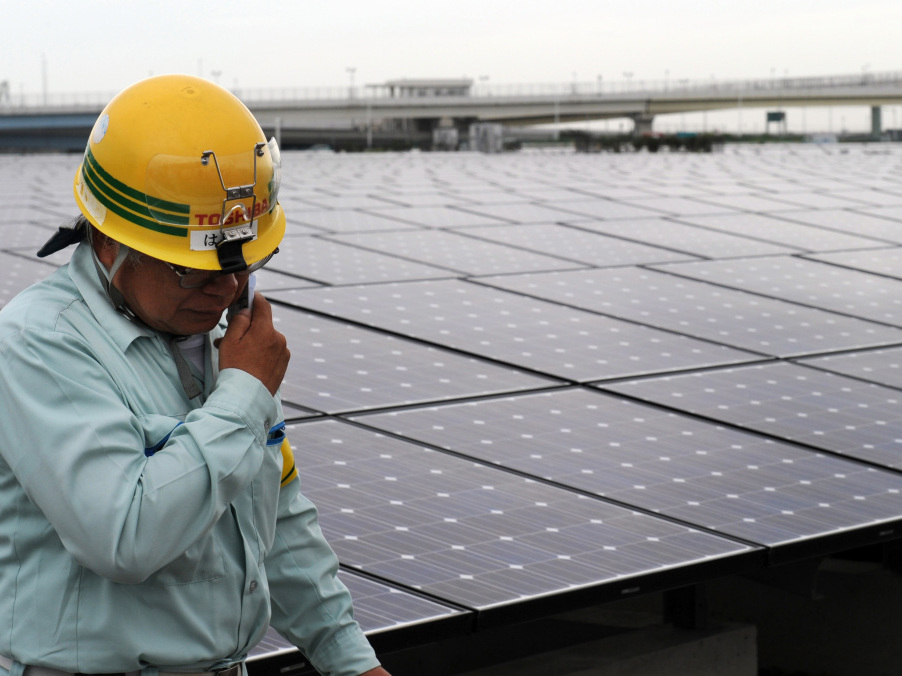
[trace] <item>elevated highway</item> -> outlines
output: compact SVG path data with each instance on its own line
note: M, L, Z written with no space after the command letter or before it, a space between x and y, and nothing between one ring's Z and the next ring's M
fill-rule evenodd
M768 108L849 105L879 106L902 103L902 72L863 75L731 81L621 83L605 86L602 82L549 85L477 86L464 96L383 96L375 88L361 94L359 90L347 90L343 98L308 99L268 97L262 92L248 91L245 100L261 118L280 118L284 124L310 124L325 120L357 123L385 119L446 119L496 122L508 125L533 125L630 117L645 126L658 115L749 107Z
M412 89L402 96L396 87L376 86L317 89L239 89L234 92L245 101L266 130L289 138L305 131L308 138L352 133L399 138L433 134L435 128L454 128L464 134L473 122L497 123L511 127L621 118L633 119L636 133L651 131L654 117L671 114L741 108L780 109L794 107L862 105L872 109L872 134L878 137L881 130L880 106L902 103L902 72L815 77L717 81L602 82L531 85L475 85L449 95L425 89ZM43 146L79 150L98 113L113 94L12 97L8 92L0 98L0 149L18 145L23 149Z

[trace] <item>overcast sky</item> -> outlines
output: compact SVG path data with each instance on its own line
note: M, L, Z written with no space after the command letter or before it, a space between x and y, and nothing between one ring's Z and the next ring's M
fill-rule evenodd
M529 0L225 0L0 0L0 21L4 27L0 81L8 81L10 94L32 93L47 92L114 92L145 76L174 72L201 74L230 88L331 86L366 85L402 77L487 78L489 84L571 82L622 81L626 72L638 80L738 79L902 71L902 3L898 0L557 0L549 3Z

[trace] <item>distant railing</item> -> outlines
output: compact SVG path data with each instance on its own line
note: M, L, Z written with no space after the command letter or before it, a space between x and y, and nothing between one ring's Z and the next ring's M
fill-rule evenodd
M680 95L696 92L740 95L744 92L789 91L807 89L871 87L902 88L902 72L874 73L864 72L860 74L810 77L775 77L746 80L716 80L664 79L648 80L628 78L609 82L601 77L589 82L522 84L503 84L473 83L468 96L475 98L549 96L559 97L582 96L600 97L644 94L665 95L669 93ZM388 87L378 85L348 87L294 87L268 88L234 87L230 89L246 103L319 101L356 99L367 100L392 98ZM18 108L38 109L43 108L98 108L106 104L117 92L77 92L13 93L8 85L0 88L0 112L14 112Z

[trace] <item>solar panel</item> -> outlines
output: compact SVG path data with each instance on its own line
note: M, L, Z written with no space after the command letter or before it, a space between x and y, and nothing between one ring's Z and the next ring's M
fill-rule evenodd
M866 213L859 210L820 209L816 210L797 211L781 217L794 221L868 237L877 240L889 243L902 243L902 234L897 221L890 220ZM869 199L874 199L883 196L893 202L902 204L902 197L875 191L868 191L874 196Z
M368 233L330 236L330 240L392 255L405 259L421 261L434 266L464 274L497 274L573 268L579 264L524 249L505 246L492 242L463 235L457 232L434 230Z
M763 241L719 231L711 230L662 218L656 219L639 219L612 221L579 221L574 223L577 227L684 252L703 258L727 258L792 253L796 250Z
M321 289L314 292L296 290L272 293L272 297L281 302L364 323L557 377L579 380L592 380L743 362L757 357L745 352L622 321L456 280L447 281Z
M860 528L902 519L902 478L896 474L723 427L652 407L581 389L572 389L363 416L356 419L368 425L463 454L491 465L505 467L703 527L774 548ZM718 393L718 401L730 401Z
M594 199L588 200L583 200L563 202L558 205L559 208L577 216L600 219L648 218L662 215L662 212L654 209L649 206L641 206L621 201L602 199Z
M891 348L848 353L844 353L800 360L800 363L812 366L824 370L861 379L902 390L902 348Z
M828 251L877 247L886 244L879 241L822 228L790 222L795 212L775 214L767 215L756 213L737 212L733 214L706 216L681 216L679 220L691 224L757 239L806 251ZM735 198L731 196L729 200L733 202Z
M359 232L385 230L416 230L418 226L382 216L377 212L366 212L358 210L344 209L335 209L331 210L323 209L324 210L308 211L300 214L294 219L303 223L328 232Z
M845 252L836 252L820 254L810 254L806 258L875 274L898 278L902 278L902 249L895 247L884 249L872 249L863 251Z
M744 211L746 216L751 212L760 213L783 212L798 209L799 205L794 205L770 195L760 194L751 194L737 195L726 197L712 196L705 198L707 202L720 207L722 212L727 211ZM727 217L721 216L712 217L712 222L720 223L725 221Z
M418 206L403 208L394 208L380 209L376 215L397 219L402 222L428 227L439 228L450 228L469 225L482 225L503 224L507 221L489 216L465 211L442 205L443 206Z
M813 191L793 191L784 193L779 195L778 199L791 205L809 208L825 209L838 208L849 208L860 207L863 203L857 200L841 195L829 190L821 190Z
M514 224L537 224L558 222L566 218L572 218L572 214L547 205L527 202L510 202L490 205L480 204L462 206L461 208L467 211L482 215L490 216ZM574 200L577 195L573 195Z
M902 280L888 278L795 257L778 257L676 264L668 268L669 272L760 294L898 326L902 324Z
M306 202L316 208L351 209L373 209L388 208L396 205L390 201L382 199L378 196L364 195L350 195L346 193L344 194L333 194L311 195L305 198Z
M531 275L514 275L481 280L486 284L587 310L603 313L762 354L786 357L902 342L902 331L895 328L799 305L636 267L609 270L583 270Z
M324 284L350 284L448 277L450 273L432 266L313 237L285 237L279 245L280 252L269 265L273 270L293 275Z
M278 271L273 266L262 269L256 272L256 289L267 295L274 290L279 289L307 288L320 286L320 284L296 275L283 273Z
M776 363L606 385L606 389L744 427L891 468L902 468L902 395L898 390L790 363Z
M292 357L281 391L283 401L318 411L333 413L483 395L493 393L540 388L557 384L556 381L438 348L380 333L353 325L277 306L273 310L276 327L289 338Z
M491 467L337 421L321 421L290 426L289 437L302 452L302 490L318 507L323 531L345 565L473 609L486 610L540 600L549 594L569 592L607 584L615 595L633 577L665 572L688 564L727 560L756 550L751 546Z
M640 198L630 198L628 203L672 216L691 216L713 214L721 214L727 211L732 211L732 208L710 203L707 197L696 199L683 196L670 196L666 197Z
M371 636L388 631L396 631L424 623L435 624L463 619L470 614L467 610L442 604L438 601L363 576L352 571L340 570L338 576L351 593L354 605L354 615L364 632ZM296 653L296 647L270 627L262 640L253 648L248 656L248 662L254 662L289 653Z
M35 282L53 272L56 267L36 259L31 259L18 255L11 254L0 251L0 267L3 271L0 281L0 309L21 291Z
M280 198L290 222L280 253L257 277L294 355L281 391L304 490L318 506L366 632L400 637L403 644L443 639L553 611L818 557L863 545L899 537L902 363L898 224L902 215L897 148L774 146L729 146L720 153L628 153L604 155L532 150L488 156L472 153L284 153ZM0 194L9 206L0 228L0 304L68 258L70 249L39 263L32 253L60 223L76 214L70 183L81 158L67 154L0 157ZM272 632L254 655L258 661L289 659L294 650Z
M695 259L695 257L661 248L607 236L601 233L581 228L554 224L532 224L528 225L496 226L460 230L471 236L486 239L520 249L542 252L568 260L594 266L613 266L634 265ZM560 270L566 266L558 266Z
M893 200L893 203L889 205L884 205L877 207L867 207L858 210L875 216L897 222L902 221L902 205L897 201ZM898 194L898 183L894 183L891 188L894 194Z

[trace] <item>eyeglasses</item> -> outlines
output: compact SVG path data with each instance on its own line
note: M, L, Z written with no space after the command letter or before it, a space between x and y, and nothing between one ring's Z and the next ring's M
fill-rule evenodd
M167 266L178 276L179 282L179 286L184 289L194 289L203 287L212 282L216 279L226 274L234 274L239 277L247 277L252 273L264 267L279 250L277 247L273 252L264 258L248 266L245 270L235 273L225 273L220 270L206 270L179 266L163 261L162 262Z

